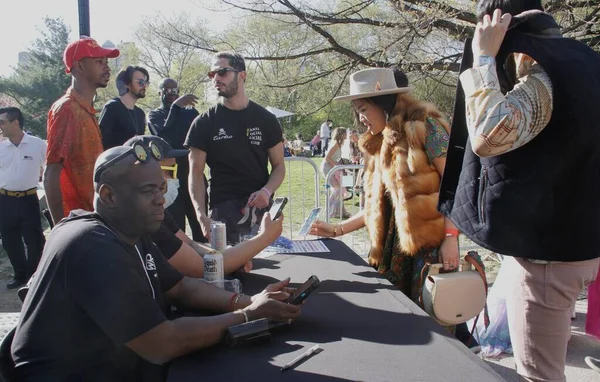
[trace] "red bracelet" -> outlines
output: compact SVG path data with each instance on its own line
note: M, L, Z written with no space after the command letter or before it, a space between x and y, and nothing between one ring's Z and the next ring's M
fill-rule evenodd
M459 236L459 230L457 229L447 228L445 229L446 237L452 236L457 237Z

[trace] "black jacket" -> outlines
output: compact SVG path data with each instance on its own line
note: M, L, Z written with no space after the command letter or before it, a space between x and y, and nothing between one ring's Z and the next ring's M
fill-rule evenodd
M545 34L548 29L557 27L550 15L538 12L528 17L514 19L520 23L508 31L496 60L499 79L503 92L510 91L516 82L507 60L512 53L519 52L529 55L545 69L553 84L553 110L551 120L541 133L523 147L495 157L480 158L472 151L467 132L462 89L458 90L446 169L441 187L439 209L453 221L461 231L478 244L495 252L511 256L534 259L558 261L580 261L600 257L600 56L585 45L574 40ZM462 71L471 66L472 56L465 54Z

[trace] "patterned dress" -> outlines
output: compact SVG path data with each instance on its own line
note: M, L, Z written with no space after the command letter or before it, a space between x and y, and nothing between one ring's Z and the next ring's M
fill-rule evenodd
M418 303L421 287L419 283L421 272L426 263L438 263L438 252L439 248L424 248L413 256L404 254L398 250L398 236L394 214L391 214L384 250L383 260L378 267L377 271L388 279L393 284L414 301ZM426 150L431 163L435 158L446 157L449 140L449 135L441 124L436 120L432 118L427 118L427 125ZM391 206L391 201L388 197L388 202Z

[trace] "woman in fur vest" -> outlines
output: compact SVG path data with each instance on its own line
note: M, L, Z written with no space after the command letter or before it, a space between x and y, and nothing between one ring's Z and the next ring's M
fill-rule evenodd
M313 224L311 233L320 236L335 237L366 227L369 233L371 244L369 263L414 301L418 301L421 288L419 284L421 271L427 263L442 263L446 271L457 269L459 263L458 232L455 226L437 211L438 192L444 167L449 138L449 126L447 121L432 104L417 100L412 97L406 76L402 73L383 68L372 68L359 71L350 75L350 95L335 98L352 102L356 121L365 125L368 131L361 136L359 143L365 162L364 176L365 208L354 216L336 225L318 221Z

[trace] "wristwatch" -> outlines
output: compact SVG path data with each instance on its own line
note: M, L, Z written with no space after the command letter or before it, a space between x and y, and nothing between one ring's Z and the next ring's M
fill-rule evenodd
M495 62L495 58L491 56L487 55L481 55L477 57L476 58L473 67L479 67L492 64Z

